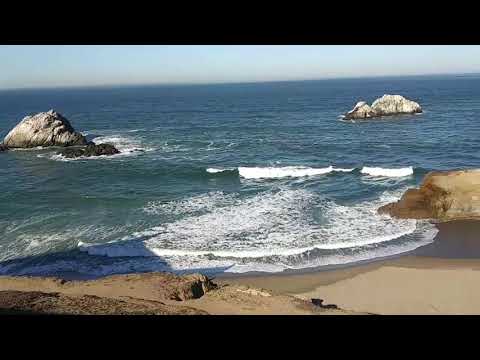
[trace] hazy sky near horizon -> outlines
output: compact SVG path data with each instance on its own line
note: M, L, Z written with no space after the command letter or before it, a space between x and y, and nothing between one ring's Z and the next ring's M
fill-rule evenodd
M272 81L351 77L480 72L480 46L376 46L354 45L350 46L302 45L190 45L148 45L68 45L1 45L0 50L0 89L38 87L145 84L206 83Z

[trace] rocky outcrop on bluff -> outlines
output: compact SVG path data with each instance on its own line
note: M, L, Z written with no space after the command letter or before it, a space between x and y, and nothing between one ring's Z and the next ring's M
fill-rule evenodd
M358 102L353 109L344 115L344 119L349 120L370 118L402 114L408 114L421 113L422 109L420 105L399 95L388 95L386 94L372 103L371 107L365 101Z
M442 221L480 218L480 169L473 170L432 172L426 175L419 189L410 189L405 192L399 201L385 205L378 209L378 213L385 213L397 218L428 219L436 219Z
M180 315L199 314L249 315L258 314L270 315L279 314L319 315L328 314L354 314L333 305L315 304L307 300L287 295L278 294L266 289L252 288L248 286L222 283L217 285L209 278L201 274L179 275L168 273L154 272L116 275L90 280L74 280L70 281L52 277L0 276L0 314L102 314L157 315L176 314Z
M209 292L217 287L207 276L200 274L178 275L170 273L151 272L153 273L145 273L121 275L114 275L95 280L83 282L71 282L70 285L77 286L81 284L85 285L89 288L95 287L99 294L103 293L108 294L113 283L128 285L128 291L130 296L138 296L141 292L143 298L156 299L182 301L197 299Z
M169 273L140 273L138 274L116 275L94 280L82 281L68 281L56 278L26 277L0 277L0 314L63 314L96 315L104 314L119 315L187 315L208 314L208 312L184 304L189 300L196 300L218 287L207 277L200 274L194 274L181 276Z
M67 148L57 153L67 158L88 157L95 156L108 155L112 155L120 153L118 149L116 149L113 145L109 144L99 144L89 143L86 147L74 148Z
M53 110L49 110L51 111L39 113L35 115L26 117L8 133L3 142L4 145L10 148L30 148L40 146L59 146L86 145L87 141L83 135L75 131L67 119Z
M0 291L0 315L31 315L35 314L54 315L158 315L209 315L206 311L185 306L173 306L157 301L147 301L140 299L129 299L123 300L92 295L85 295L75 296L58 293L49 293L37 291Z

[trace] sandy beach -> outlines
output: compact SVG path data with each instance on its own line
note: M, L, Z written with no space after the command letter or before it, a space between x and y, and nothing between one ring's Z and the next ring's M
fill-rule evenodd
M243 278L222 279L222 281L264 288L295 296L303 299L320 298L326 302L335 304L343 309L355 312L365 312L379 314L480 314L480 291L477 285L480 280L480 261L467 259L446 259L412 256L408 256L400 259L343 269L306 274L283 276L263 276Z
M480 291L477 285L480 280L480 221L455 221L438 225L440 231L432 244L422 247L407 255L396 258L338 269L299 274L221 278L219 282L232 283L264 288L284 294L292 295L302 299L321 298L327 303L333 303L346 310L379 314L480 314Z

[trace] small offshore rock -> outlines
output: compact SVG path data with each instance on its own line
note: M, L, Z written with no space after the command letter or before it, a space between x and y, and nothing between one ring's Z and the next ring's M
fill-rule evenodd
M108 156L120 153L120 151L112 145L107 143L103 144L98 144L90 143L86 147L74 148L67 148L63 150L58 152L57 154L61 155L67 158L87 157L96 156L100 156L104 155Z
M345 115L345 119L353 119L370 118L376 116L376 114L372 108L365 102L361 101L356 104L354 108Z

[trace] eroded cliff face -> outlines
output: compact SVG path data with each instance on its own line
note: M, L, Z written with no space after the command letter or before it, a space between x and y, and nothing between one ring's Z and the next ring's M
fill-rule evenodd
M470 170L437 172L432 172L426 175L419 189L410 189L406 191L398 202L387 204L378 209L379 213L385 213L397 218L428 219L436 219L442 221L480 218L480 169L474 169Z

